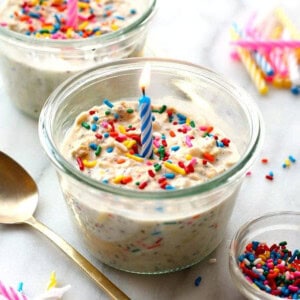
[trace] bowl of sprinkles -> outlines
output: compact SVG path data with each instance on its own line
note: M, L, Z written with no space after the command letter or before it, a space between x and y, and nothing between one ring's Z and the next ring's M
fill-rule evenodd
M300 299L300 250L299 241L300 219L300 212L283 211L266 214L243 225L235 235L231 243L230 250L230 258L229 265L231 275L235 284L239 290L247 299L274 300L279 298L292 299Z
M93 68L70 79L53 92L43 108L39 123L39 132L42 145L56 168L64 196L87 248L101 261L115 268L136 273L165 273L186 268L200 261L215 249L222 240L243 178L259 151L262 138L262 121L258 109L245 91L236 87L214 72L189 63L165 59L129 58Z
M37 118L44 103L54 89L68 77L95 65L104 62L130 57L142 56L148 29L156 10L156 0L142 0L138 1L128 0L0 0L0 68L5 90L16 107L32 117Z

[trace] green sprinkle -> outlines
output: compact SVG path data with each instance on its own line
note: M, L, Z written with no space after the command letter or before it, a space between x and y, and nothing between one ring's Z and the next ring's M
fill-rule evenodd
M104 112L106 113L105 114L106 116L111 114L111 112L112 111L108 110Z
M190 121L190 126L193 128L195 128L195 122L194 121Z
M136 183L135 181L135 185L139 186L140 184L141 183L137 181Z
M102 148L100 145L98 145L96 150L95 153L96 156L99 156L101 152Z
M135 111L131 108L128 108L127 111L127 113L131 114L132 113Z
M81 125L83 127L87 129L90 129L90 125L86 122L82 122Z
M168 106L164 105L160 108L159 113L161 114L166 111L167 107Z
M287 242L285 241L283 241L278 244L281 246L286 246L287 244Z
M152 112L155 113L159 113L160 111L161 110L153 109L152 108Z
M132 128L132 127L131 123L129 126L128 124L128 128Z
M155 165L154 163L154 168L157 173L160 169L161 171L162 166L160 164L156 163Z
M134 249L130 252L134 253L135 252L139 252L141 250L139 249Z
M43 29L39 30L39 33L44 34L49 34L50 32L50 31L46 29Z

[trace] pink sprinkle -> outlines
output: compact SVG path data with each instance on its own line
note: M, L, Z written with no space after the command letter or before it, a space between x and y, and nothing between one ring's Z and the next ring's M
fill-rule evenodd
M103 121L101 125L102 125L102 127L107 129L109 124L108 123L107 121Z
M194 167L197 163L197 159L196 158L192 158L190 162L190 164Z
M159 142L156 138L153 142L154 146L157 148L161 147L160 146Z
M198 128L202 131L206 131L208 127L206 126L201 126Z
M187 134L186 137L186 144L188 147L192 147L193 146L190 138Z
M146 165L148 166L152 166L154 164L152 162L148 160L147 162L146 160Z
M190 131L191 129L191 127L189 125L185 124L183 124L183 128L187 129L186 130L186 131Z
M0 26L6 27L7 25L8 27L8 23L4 22L0 22Z
M246 176L251 176L252 175L251 171L248 171L246 174Z
M293 285L289 285L288 288L289 290L293 292L296 292L300 289L298 287Z

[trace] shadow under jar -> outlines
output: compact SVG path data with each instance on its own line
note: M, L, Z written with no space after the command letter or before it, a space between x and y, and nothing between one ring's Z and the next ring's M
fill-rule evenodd
M118 269L138 273L165 273L183 269L199 262L216 248L222 240L234 206L235 200L246 171L257 155L261 140L261 118L256 106L246 92L230 83L222 77L209 70L189 63L164 59L127 59L105 64L100 67L91 69L67 81L53 92L42 110L39 126L40 141L56 168L62 190L76 223L89 250L102 262ZM172 105L183 113L193 112L208 118L209 122L222 129L235 145L240 157L236 163L223 173L203 183L188 187L174 190L145 190L125 188L117 185L105 184L85 175L75 166L67 160L61 150L64 139L79 114L101 104L105 97L113 103L120 100L137 101L141 93L138 86L140 74L146 62L151 64L151 84L147 91L153 105L162 105L165 97L173 99ZM115 164L110 168L118 168Z

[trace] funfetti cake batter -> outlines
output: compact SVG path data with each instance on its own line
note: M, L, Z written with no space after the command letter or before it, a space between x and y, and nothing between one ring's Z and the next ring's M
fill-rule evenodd
M231 145L230 140L211 124L202 124L197 121L197 117L184 115L174 107L161 106L152 108L153 130L153 156L149 159L144 158L139 155L141 147L140 136L140 120L137 102L122 101L113 104L107 100L104 104L81 114L77 118L64 143L63 150L64 155L80 169L85 174L102 183L113 184L132 189L146 189L151 191L164 189L169 190L180 189L203 183L224 172L234 164L239 157L237 150Z
M14 31L39 38L64 39L75 39L86 38L92 36L97 36L116 31L123 28L136 20L140 15L141 8L138 1L122 0L102 0L78 1L78 9L77 26L69 26L68 19L67 0L7 0L4 5L0 5L0 25Z

